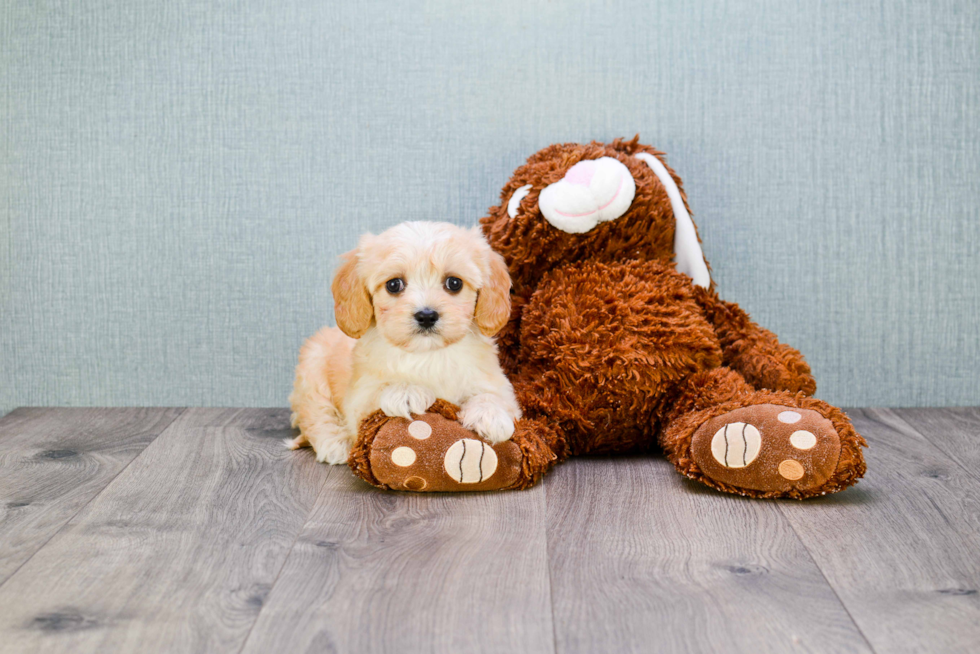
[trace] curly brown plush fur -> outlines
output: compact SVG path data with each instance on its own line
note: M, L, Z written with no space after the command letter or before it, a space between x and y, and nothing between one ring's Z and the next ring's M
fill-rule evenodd
M502 189L501 200L480 223L493 248L506 258L513 278L512 319L498 337L502 358L527 418L549 426L567 446L558 458L573 454L651 450L658 444L680 472L721 490L760 497L782 496L799 498L837 491L855 482L865 471L861 447L867 445L840 410L810 397L817 386L802 355L753 322L737 305L721 300L713 289L697 288L689 277L676 271L673 263L675 219L665 186L637 153L646 151L663 161L663 153L639 143L637 138L606 143L552 145L531 156ZM820 485L777 492L736 487L705 476L691 457L691 442L699 426L738 407L776 405L814 411L832 422L840 441L840 453L834 474ZM543 188L558 181L579 161L611 156L625 165L636 182L635 198L624 215L580 234L561 232L544 218L537 202ZM512 193L526 185L532 185L516 216L508 216L507 205ZM687 203L680 178L668 167L669 172Z

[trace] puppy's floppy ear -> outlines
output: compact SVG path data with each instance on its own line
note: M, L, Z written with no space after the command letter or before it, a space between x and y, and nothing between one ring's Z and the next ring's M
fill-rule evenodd
M337 271L332 284L332 291L334 298L335 319L338 327L346 334L353 338L360 338L370 326L373 316L373 307L370 295L363 281L357 273L357 249L342 255L343 263Z
M505 326L510 317L511 307L510 296L511 280L506 262L500 254L488 249L488 257L489 277L486 283L479 289L475 311L475 320L481 332L487 336L493 336Z

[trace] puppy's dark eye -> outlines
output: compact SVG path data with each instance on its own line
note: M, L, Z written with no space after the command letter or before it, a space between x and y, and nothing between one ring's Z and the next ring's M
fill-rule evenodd
M458 293L463 287L463 281L459 278L450 276L445 279L444 285L447 291L451 293Z
M405 283L403 279L399 278L394 278L387 281L385 285L386 289L391 295L396 295L405 289Z

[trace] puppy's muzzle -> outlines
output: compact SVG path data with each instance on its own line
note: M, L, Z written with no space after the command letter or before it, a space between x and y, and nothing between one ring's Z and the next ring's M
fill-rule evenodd
M425 308L415 312L414 317L416 322L420 328L427 331L433 329L439 319L439 313L430 308Z

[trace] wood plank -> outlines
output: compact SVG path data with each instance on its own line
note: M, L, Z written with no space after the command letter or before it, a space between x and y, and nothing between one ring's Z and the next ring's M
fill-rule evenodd
M926 438L931 443L963 467L975 477L980 478L980 407L962 407L960 408L922 408L894 410L893 413L898 416Z
M867 644L774 502L725 495L680 477L665 459L654 457L576 459L563 464L546 478L549 552L558 653L624 652L629 651L674 652L702 651L759 653L797 651L869 652Z
M181 413L180 409L21 408L0 419L0 585L5 581L96 495Z
M243 651L255 653L285 651L465 653L469 652L552 652L553 646L544 524L544 489L540 486L526 491L455 494L399 494L375 490L343 469L333 469L312 515L270 596Z
M244 641L322 485L327 470L306 452L288 452L280 440L290 433L286 410L189 409L137 457L110 485L0 588L0 652L51 651L76 652L138 652L161 651L204 652L238 651Z
M868 440L868 475L858 486L840 494L798 504L780 503L780 509L791 523L873 647L881 652L975 652L980 639L980 483L931 443L941 437L936 434L920 435L891 410L858 410L850 413L856 427Z

